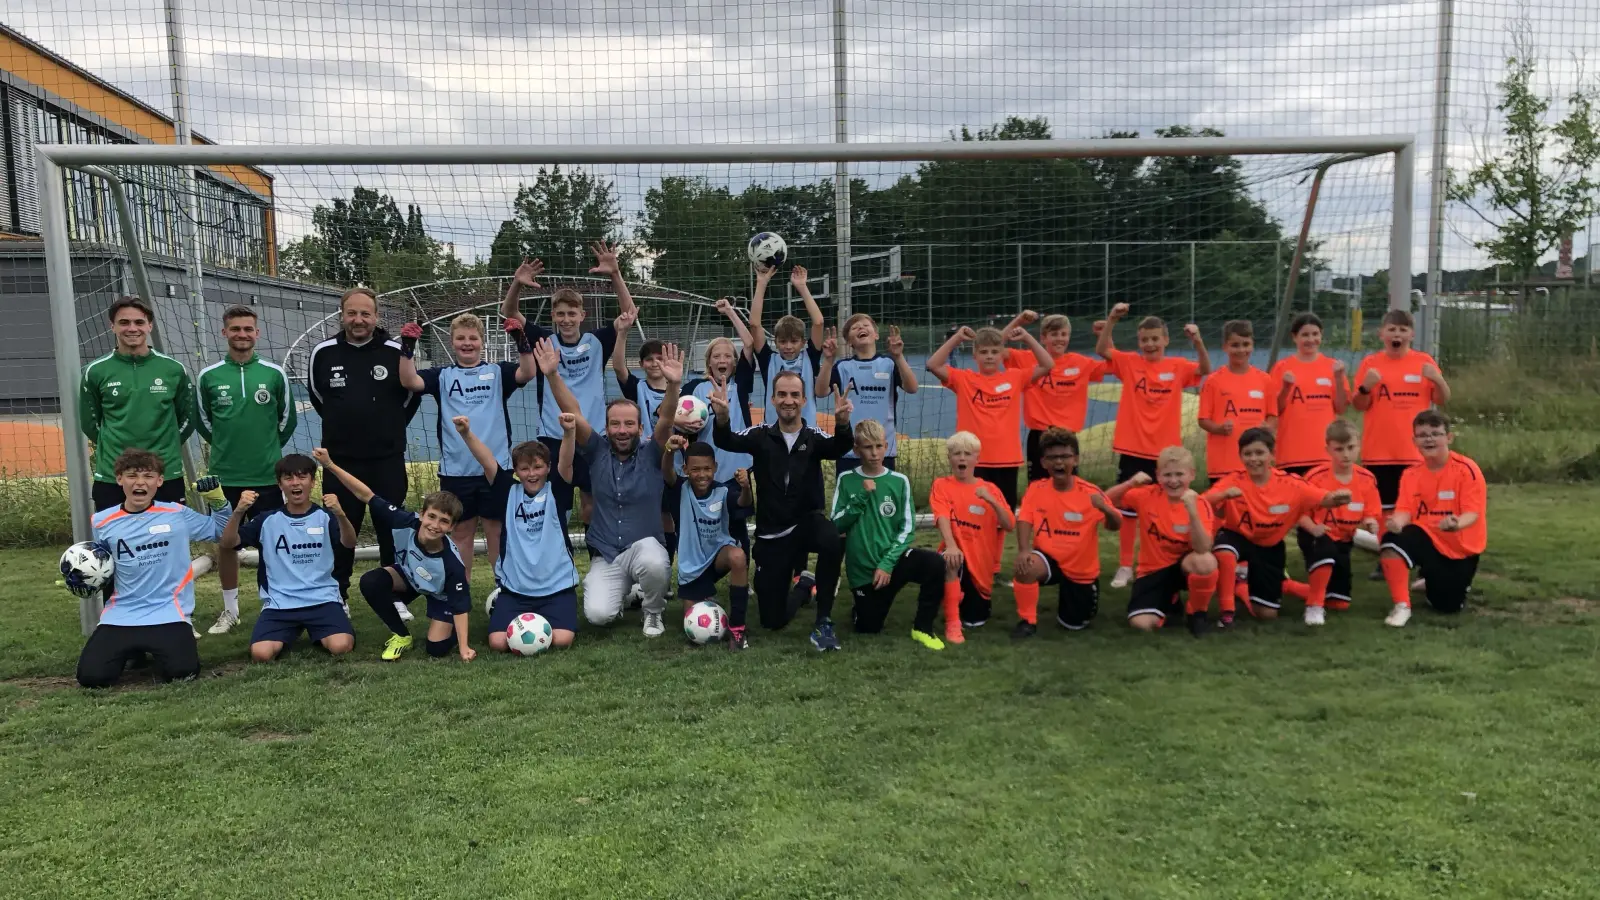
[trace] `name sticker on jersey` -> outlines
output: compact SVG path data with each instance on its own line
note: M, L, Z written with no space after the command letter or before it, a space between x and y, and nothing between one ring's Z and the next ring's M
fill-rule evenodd
M163 524L151 525L148 530L148 533L153 534L161 534L168 533L172 530L170 524ZM1441 497L1445 496L1442 493Z
M1423 379L1420 375L1411 374L1407 374L1403 376L1406 383L1421 383Z
M1066 377L1071 377L1079 375L1081 371L1079 367L1070 367L1063 370L1062 374Z
M985 507L981 505L970 505L968 508L969 513L976 515L983 515L985 512Z
M308 527L305 532L309 535L319 535L324 534L325 529L318 527Z
M1007 382L995 386L993 390L997 393L1008 391L1012 389L1011 383Z
M1063 517L1066 521L1073 522L1081 522L1084 520L1084 516L1080 513L1068 511L1063 513Z
M492 371L487 371L480 374L477 378L481 381L493 381L496 377L496 373Z
M723 503L720 501L716 501L707 505L707 511L711 513L719 513L723 507Z
M1332 380L1327 378L1320 377L1315 380L1318 386L1332 386Z
M1174 532L1180 534L1186 534L1189 530L1189 526L1186 524L1178 524L1174 526Z
M1276 504L1269 507L1268 512L1275 515L1285 514L1284 513L1290 512L1291 506L1287 504Z
M1175 374L1171 372L1162 372L1158 374L1158 380L1164 382L1174 380Z
M1438 499L1443 500L1450 500L1455 499L1456 493L1451 490L1442 490L1438 492Z
M432 577L425 568L419 565L413 569L413 574L420 579L425 582L431 583Z
M891 373L879 371L873 373L875 378L881 380L889 380L891 377Z
M1351 511L1356 512L1360 512L1364 510L1364 503L1359 501L1355 501L1347 504L1347 508Z
M1252 399L1262 399L1264 396L1264 392L1257 390L1248 390L1248 396Z

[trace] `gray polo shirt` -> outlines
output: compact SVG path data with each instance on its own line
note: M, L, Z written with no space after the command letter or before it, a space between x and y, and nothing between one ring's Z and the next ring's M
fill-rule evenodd
M660 508L665 485L661 469L661 450L652 440L641 440L635 452L626 460L618 459L605 435L594 430L589 440L577 449L588 469L594 505L586 539L591 550L610 562L635 543L647 537L663 541Z

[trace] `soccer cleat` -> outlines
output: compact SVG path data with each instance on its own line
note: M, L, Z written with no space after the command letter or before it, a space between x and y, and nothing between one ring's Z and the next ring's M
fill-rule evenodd
M1187 623L1190 633L1196 638L1202 637L1208 629L1209 623L1206 612L1195 612L1187 614Z
M642 629L644 636L652 638L661 636L665 631L662 614L658 612L645 612L643 619L643 627Z
M926 648L930 650L943 650L946 646L940 639L931 634L916 629L912 629L911 634L912 639Z
M1037 631L1037 626L1033 623L1028 622L1020 619L1011 632L1010 636L1013 641L1018 641L1033 637Z
M1325 604L1325 608L1332 611L1347 611L1351 605L1349 600L1337 599L1329 598Z
M631 610L641 608L644 595L641 587L636 584L632 588L627 598L627 609Z
M987 619L971 620L961 620L961 625L965 628L970 628L975 629L983 627L987 624Z
M1321 626L1325 624L1325 613L1323 607L1307 607L1304 614L1304 623L1309 626Z
M790 608L798 608L809 603L814 599L816 592L816 584L814 575L808 571L802 571L792 582L790 601Z
M381 655L381 659L387 661L397 660L414 645L414 639L408 635L391 635L387 641Z
M486 616L492 615L493 606L500 593L500 588L496 587L489 592L485 599L484 606L484 611Z
M818 622L810 635L810 641L814 648L820 652L827 652L838 651L841 646L835 634L831 620L823 620Z
M209 634L217 635L227 633L238 623L239 619L237 614L230 611L224 610L219 616L216 622L208 630Z
M946 644L963 644L965 641L960 621L946 621L944 640Z
M397 600L394 605L399 616L403 622L409 622L413 620L414 616L406 604Z
M1388 626L1398 628L1406 626L1411 617L1411 607L1407 604L1402 603L1400 604L1395 604L1390 614L1386 618L1384 623Z
M1218 630L1224 630L1232 628L1234 624L1234 614L1230 612L1226 612L1221 614L1216 626Z
M1128 586L1133 579L1133 571L1131 567L1127 566L1120 566L1116 571L1110 583L1112 588L1120 589Z
M729 651L743 651L749 649L749 643L746 634L746 630L745 626L734 626L729 629L727 642Z

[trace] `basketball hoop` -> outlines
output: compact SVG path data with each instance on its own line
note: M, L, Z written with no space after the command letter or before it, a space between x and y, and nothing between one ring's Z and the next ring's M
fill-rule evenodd
M916 276L910 273L902 273L899 277L900 282L904 290L908 290L912 289Z

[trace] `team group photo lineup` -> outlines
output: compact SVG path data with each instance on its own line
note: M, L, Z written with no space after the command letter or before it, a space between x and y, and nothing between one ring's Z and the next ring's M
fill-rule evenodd
M258 315L250 306L228 307L218 323L227 356L194 373L150 344L155 312L147 299L123 295L105 310L116 348L82 369L79 426L92 451L93 539L68 548L60 565L67 588L104 605L78 661L77 681L88 688L115 685L129 666L152 667L162 681L198 674L201 636L249 627L249 658L270 664L303 638L333 655L361 652L350 614L352 588L387 630L359 642L396 661L421 643L429 656L473 660L481 650L529 656L574 645L583 630L616 627L637 607L644 639L660 639L680 616L687 641L741 651L801 617L815 652L838 652L851 635L884 633L896 597L909 592L912 642L942 652L992 630L1026 641L1038 631L1041 588L1055 587L1055 625L1070 634L1100 623L1101 595L1138 632L1184 629L1195 638L1292 616L1315 628L1376 610L1352 607L1353 580L1382 581L1390 600L1383 622L1406 627L1416 601L1445 616L1464 610L1487 534L1485 478L1473 460L1451 449L1450 387L1432 356L1413 348L1412 312L1391 308L1379 325L1380 346L1354 368L1322 352L1322 320L1302 312L1287 324L1291 351L1266 372L1251 363L1258 338L1249 320L1228 320L1214 336L1116 302L1099 322L1025 309L1000 327L959 325L918 367L909 363L899 325L859 313L831 325L778 236L763 232L748 245L755 286L748 308L718 300L727 328L698 351L638 336L639 313L612 245L592 243L593 273L610 280L614 318L591 320L596 301L567 286L548 291L548 322L530 320L522 294L541 291L542 262L523 260L495 314L505 334L487 334L485 317L465 312L448 321L450 364L418 368L419 320L386 332L376 291L353 287L338 300L338 333L309 349L304 390L322 425L311 454L283 452L296 428L297 402L283 363L257 353ZM955 429L942 438L946 466L921 505L898 460L897 412L904 395L946 389L955 403ZM1115 483L1095 485L1078 474L1091 385L1120 384L1114 427ZM437 405L438 487L411 504L406 430L423 403ZM196 622L192 542L213 544L224 606L212 625ZM253 551L260 608L252 624L240 606L240 554ZM507 403L524 389L536 397L537 431L516 434ZM768 289L787 279L807 317L766 313ZM186 485L181 449L195 432L207 447L205 473ZM494 589L475 599L470 581L481 530ZM379 564L357 573L357 538L370 516ZM1074 326L1093 329L1092 354L1068 350ZM1203 433L1203 467L1183 441L1187 425ZM1116 545L1117 567L1103 583L1101 541ZM1125 318L1135 323L1133 346L1118 349L1113 334ZM490 343L512 342L516 361L487 361ZM918 541L919 516L930 517L938 539ZM1291 577L1289 544L1300 551L1302 580ZM1014 597L1014 611L994 602L997 585ZM1175 334L1193 353L1168 353ZM471 624L476 601L488 624Z

